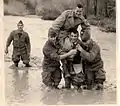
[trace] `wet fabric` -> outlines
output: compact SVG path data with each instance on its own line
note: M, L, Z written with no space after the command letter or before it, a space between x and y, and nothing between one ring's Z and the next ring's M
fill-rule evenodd
M19 62L21 58L23 60L23 64L24 62L25 64L29 62L30 60L29 56L31 48L30 41L30 39L27 33L23 31L15 30L14 32L13 30L7 40L7 48L11 43L13 40L13 51L12 58L13 62L17 62L15 61Z
M70 75L72 76L66 78L64 74L65 86L67 88L71 88L71 85L74 86L80 87L84 82L85 80L85 75L81 72L74 75Z
M60 67L60 58L58 54L58 50L53 43L53 41L52 43L49 39L45 44L43 48L44 60L43 58L42 66L43 68L52 67Z
M87 70L86 73L88 81L96 82L97 80L97 83L100 79L101 80L105 81L106 77L105 75L105 71L102 69L98 69L100 70L92 71Z
M83 49L82 50L80 54L83 60L84 64L85 71L86 70L93 71L100 70L98 69L103 68L103 63L100 52L100 48L97 43L91 40L91 44L92 43L90 47L89 47L87 51Z
M18 63L21 59L22 60L24 64L28 64L30 60L30 58L28 54L27 55L26 47L23 52L23 48L20 52L18 48L14 48L12 56L12 60L14 63Z
M75 86L81 86L85 80L85 75L81 72L79 73L74 76L73 75L72 81L72 85Z
M44 69L46 68L43 68L42 77L42 82L47 86L58 86L60 82L62 77L61 73L61 69L56 67L47 67L49 68Z
M103 67L103 63L100 52L100 48L97 43L92 40L91 41L92 44L89 45L92 45L87 47L89 47L87 51L86 50L82 50L80 56L81 54L82 62L83 60L84 70L85 75L86 73L87 80L89 84L90 85L96 81L97 80L98 80L97 82L99 83L99 80L102 80L102 84L105 80L106 78L105 72Z
M50 86L58 86L58 84L59 84L61 80L61 76L60 63L60 58L58 54L58 50L55 45L54 45L52 41L48 40L45 44L43 48L44 60L43 58L42 67L43 70L42 75L42 80L45 85Z

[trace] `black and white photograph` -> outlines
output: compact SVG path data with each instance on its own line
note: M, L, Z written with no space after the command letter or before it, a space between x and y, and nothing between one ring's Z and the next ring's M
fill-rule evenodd
M117 29L116 24L116 20L117 16L116 11L116 0L3 0L3 39L3 43L4 51L3 56L4 70L2 70L4 74L4 92L5 102L6 106L20 106L29 105L33 106L56 105L99 105L97 104L106 105L108 104L113 105L117 105L117 58L116 54L117 49L116 42L117 41L116 36Z

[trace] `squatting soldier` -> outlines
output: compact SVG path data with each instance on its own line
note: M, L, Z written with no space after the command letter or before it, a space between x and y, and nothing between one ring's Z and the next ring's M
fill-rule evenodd
M65 45L63 43L65 42L63 42L66 38L66 37L70 35L71 30L77 30L79 25L81 25L82 31L83 32L86 30L90 30L90 25L86 19L84 17L82 11L83 13L83 6L80 4L78 4L76 8L73 10L67 10L62 13L53 23L50 29L49 28L48 37L51 37L52 35L52 31L55 31L58 41L57 39L58 42L57 42L61 50ZM66 83L67 80L68 83L67 79L66 78L65 82Z
M79 44L78 49L81 52L80 55L83 60L85 72L87 79L87 88L90 89L94 88L97 89L103 89L103 82L104 82L106 78L105 73L103 66L103 62L101 57L100 48L98 44L94 41L91 38L90 32L86 30L82 36L81 34L81 39L86 46L87 48L85 49L80 46Z
M44 59L43 60L42 66L43 70L42 75L42 80L45 85L51 88L51 87L54 88L58 88L58 86L61 80L61 76L60 61L62 59L64 59L72 55L75 55L77 51L76 49L73 49L66 53L62 55L59 55L58 53L58 49L56 45L56 36L54 32L53 31L51 38L48 39L43 48Z
M12 41L13 41L13 49L12 60L14 63L17 68L18 66L18 64L20 60L21 59L26 66L26 67L30 67L31 65L29 64L30 60L30 53L31 49L30 40L28 33L23 30L24 25L22 21L20 20L18 24L17 25L18 29L11 32L10 35L7 40L5 52L7 55L8 51L8 48Z

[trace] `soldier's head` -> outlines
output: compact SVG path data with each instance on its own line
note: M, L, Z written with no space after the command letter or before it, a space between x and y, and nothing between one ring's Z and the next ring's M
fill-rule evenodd
M77 4L77 7L75 9L75 17L81 17L79 16L83 15L83 6L81 4Z
M82 41L85 42L86 42L91 39L91 31L90 30L86 30L83 32L84 33L80 35Z
M24 25L22 21L23 20L20 20L17 25L19 31L20 29L20 31L23 30Z
M56 31L52 29L49 29L48 36L49 41L52 42L55 46L57 37L56 35Z
M79 34L77 30L73 30L72 32L71 30L71 34L70 37L72 42L74 43L78 40Z

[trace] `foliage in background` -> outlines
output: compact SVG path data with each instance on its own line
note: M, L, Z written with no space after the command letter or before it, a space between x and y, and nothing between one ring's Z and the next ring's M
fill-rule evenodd
M29 14L42 16L42 19L49 20L53 20L57 18L64 10L73 9L75 8L77 3L79 3L83 4L84 8L84 15L86 15L90 23L90 24L95 25L102 27L103 27L108 31L110 31L115 32L116 26L115 21L116 23L116 4L115 0L4 0L5 5L4 6L4 12L5 14L18 15L24 15Z

